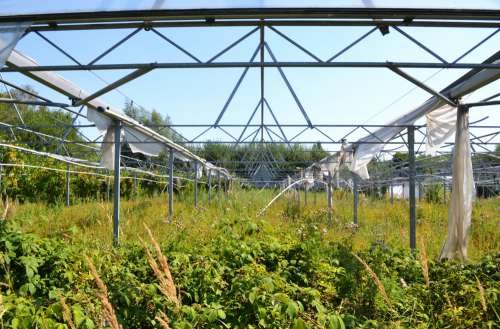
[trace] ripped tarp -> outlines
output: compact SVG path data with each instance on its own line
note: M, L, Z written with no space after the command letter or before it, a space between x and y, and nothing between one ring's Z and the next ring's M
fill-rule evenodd
M452 136L455 125L451 124L445 110L434 115L433 112L447 106L445 102L434 95L417 108L395 120L387 124L395 127L383 127L366 137L361 139L354 145L349 145L347 149L355 149L353 160L350 170L365 179L369 178L367 166L374 156L383 150L385 144L399 133L405 129L405 126L413 125L417 119L429 114L431 129L425 134L432 139L428 143L431 147L430 151L435 150L447 139L443 137ZM496 80L500 77L500 69L472 69L463 76L442 90L441 93L451 99L458 99ZM496 54L483 63L499 64L500 60ZM456 113L456 109L448 107L449 110Z
M102 161L109 170L114 168L110 164L109 159L114 159L113 154L115 148L111 148L114 132L112 128L112 122L117 121L121 122L125 129L122 129L123 135L120 140L124 141L127 140L132 149L146 155L154 155L158 154L160 149L164 148L173 149L175 153L175 157L182 161L197 161L205 166L206 160L199 157L187 149L162 135L143 125L137 121L113 109L108 105L97 98L88 101L87 116L88 120L95 123L98 129L105 134L105 139L106 143L103 143L102 152L106 158ZM74 100L79 100L84 99L90 95L77 85L54 72L48 71L19 71L23 74L60 93ZM5 63L11 67L33 67L38 66L37 62L13 49ZM214 170L229 178L230 176L227 170L213 166Z
M450 259L457 258L463 261L467 258L467 246L469 231L471 223L472 207L475 195L475 189L471 156L471 149L469 137L469 129L468 125L469 117L468 111L464 110L460 110L457 114L456 124L455 147L454 145L452 164L452 189L448 215L448 233L446 241L441 252L440 259Z
M21 38L26 30L32 23L26 22L21 22L19 23L6 23L0 24L0 68L4 66L11 53L15 47L18 42Z
M447 105L426 114L426 154L436 156L438 148L455 133L456 128L457 108Z

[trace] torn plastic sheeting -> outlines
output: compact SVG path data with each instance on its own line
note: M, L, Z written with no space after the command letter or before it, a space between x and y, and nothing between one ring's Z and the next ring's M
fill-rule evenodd
M129 127L124 127L125 141L131 149L133 153L141 153L147 156L158 156L161 152L166 150L166 146L134 129Z
M113 170L114 168L115 146L115 130L113 126L109 126L103 139L101 146L101 156L100 165L108 169Z
M395 127L385 127L379 129L370 135L360 140L355 150L350 170L359 176L363 179L368 179L369 177L367 166L374 156L383 150L385 144L396 135L406 128L404 126L413 125L415 121L429 111L429 109L434 109L443 105L445 103L436 97L432 97L423 104L412 111L402 116L388 124L388 126L397 126ZM364 144L362 142L370 142Z
M455 133L456 128L457 108L447 105L426 114L426 154L435 156L439 147L449 138Z
M457 114L455 141L452 164L452 189L448 215L448 233L446 241L441 252L440 259L449 259L458 258L464 261L467 257L467 247L469 231L471 223L472 207L475 194L475 186L474 184L468 123L469 117L468 111L460 110Z
M137 121L112 109L105 103L96 98L88 102L89 108L96 109L101 108L103 111L102 116L108 116L111 121L115 120L120 121L140 132L148 135L153 139L170 147L179 153L185 153L181 160L183 161L188 157L195 159L204 164L207 160L200 158L188 150L154 131L142 125ZM21 73L66 96L72 99L84 99L90 95L75 84L54 72L46 71L37 71L29 72L23 71ZM37 62L25 55L15 50L13 50L7 60L7 65L15 67L38 66Z
M196 179L200 180L203 176L203 167L202 165L198 163L198 166L197 164L195 175L196 175Z
M0 68L4 66L7 59L8 58L18 42L21 38L26 30L31 24L30 22L22 22L18 23L8 23L0 24Z
M89 107L87 107L87 120L95 124L97 129L103 132L103 131L107 131L108 127L110 127L112 123L112 120L108 117Z
M314 184L314 178L313 171L309 169L306 169L304 173L304 186L306 189L310 189Z
M359 175L363 178L369 178L368 172L366 166L376 154L380 152L388 141L405 128L403 127L385 127L379 129L371 135L360 140L358 146L355 151L353 162L351 166L351 170ZM440 92L452 99L462 97L495 80L500 77L500 69L485 69L478 71L473 69ZM420 117L444 106L444 102L435 96L433 96L420 106L387 125L411 125ZM496 64L500 63L500 59L495 59L493 56L485 62ZM361 144L368 141L373 142L381 141L381 144ZM444 135L450 133L443 129L439 134ZM433 142L433 147L438 147L437 138ZM355 145L349 145L352 149Z

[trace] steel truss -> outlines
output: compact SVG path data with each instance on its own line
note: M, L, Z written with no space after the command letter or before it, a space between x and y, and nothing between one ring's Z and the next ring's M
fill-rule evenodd
M244 164L244 169L234 172L243 180L251 182L257 179L262 183L267 176L266 186L274 186L290 173L282 167L287 162L267 149L268 144L282 144L290 148L297 144L343 145L347 143L360 144L354 133L362 131L374 137L376 129L388 125L348 125L317 123L312 121L286 73L286 68L375 68L388 70L449 105L473 110L477 107L500 105L500 94L491 95L479 102L464 104L447 93L447 89L435 90L406 71L412 68L447 69L470 69L456 84L482 70L500 70L500 50L483 62L461 62L465 57L493 38L500 30L500 10L382 9L378 8L350 9L331 8L327 9L279 10L266 9L254 10L215 10L116 12L57 14L30 16L0 16L0 22L33 21L32 25L25 33L35 35L69 59L73 65L32 65L19 66L9 60L6 67L0 68L0 73L18 72L39 81L32 72L90 71L107 85L83 98L72 98L67 103L55 102L16 85L1 76L0 81L9 93L9 98L0 98L0 103L9 103L16 112L20 122L0 123L0 129L9 131L11 138L1 142L6 145L22 143L36 149L40 147L52 149L54 154L78 159L81 164L90 164L95 162L103 135L96 139L85 136L84 130L94 126L79 123L86 117L81 110L93 100L155 70L166 69L210 69L241 68L241 73L223 106L210 124L190 124L157 126L152 128L205 128L195 137L182 139L183 145L189 147L211 143L229 144L234 146L250 144L260 145L258 154L246 155L237 163ZM375 186L392 186L394 177L409 177L410 184L422 184L429 177L423 174L428 168L438 172L432 176L442 179L449 174L449 157L453 144L447 142L439 152L445 160L432 169L424 166L416 156L422 153L422 146L426 143L425 126L405 126L405 130L388 141L372 142L386 145L379 155L379 162L385 161L386 155L399 151L410 153L408 162L399 164L389 172L374 172L370 180L362 182L350 177L337 177L337 182L343 181L356 191ZM338 59L376 33L382 34L398 33L432 57L433 62L409 62L339 61ZM424 28L470 28L491 29L490 33L452 61L447 61L439 54L410 34L407 27ZM184 62L171 62L103 64L102 59L131 40L140 33L153 33L167 46L172 47L191 60ZM83 63L67 50L50 39L46 32L92 30L129 29L130 33L111 45L88 63ZM322 58L296 40L281 28L287 26L305 27L344 26L356 26L365 30L339 51ZM205 60L165 34L164 30L170 28L243 27L249 29L221 50L216 50ZM471 123L471 143L474 153L476 180L490 186L496 186L498 167L485 162L479 155L496 156L491 148L500 144L500 125L480 125ZM57 108L72 114L71 126L66 125L63 136L53 136L36 131L42 127L26 126L17 104ZM304 121L302 124L286 124L276 113L265 94L266 71L277 70ZM223 120L250 69L260 71L260 92L249 113L248 120L240 124L224 124ZM115 172L120 173L120 166L133 167L141 170L167 173L170 194L169 209L170 219L173 213L172 197L174 170L174 153L170 152L168 164L159 163L153 158L140 158L123 154L115 160ZM310 60L281 61L275 54L268 38L269 34L282 39L292 48L307 56ZM247 61L222 61L221 57L254 35L258 37L258 43L250 49ZM134 70L113 82L107 82L98 75L99 70ZM342 138L334 138L324 131L328 128L352 128ZM210 130L218 130L225 139L214 141L203 139ZM410 197L413 238L415 213L415 192ZM76 143L67 139L73 130L85 141ZM10 92L14 88L31 99L15 99ZM117 239L119 214L115 214L115 239ZM484 86L500 77L499 72L483 83ZM307 132L316 134L311 140L300 139ZM217 166L231 166L230 162L218 161ZM20 140L19 135L22 131L30 140ZM116 152L120 156L120 143L115 141ZM239 134L231 133L228 129L240 128ZM265 113L272 117L271 123L265 121ZM206 182L212 186L210 173ZM119 208L119 198L115 203L115 210ZM61 127L62 123L54 123L54 127ZM301 131L292 133L291 128Z

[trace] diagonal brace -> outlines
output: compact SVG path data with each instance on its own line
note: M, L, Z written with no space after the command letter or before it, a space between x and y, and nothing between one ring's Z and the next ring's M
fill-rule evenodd
M155 68L152 65L151 67L142 69L138 69L116 81L103 88L92 94L78 101L73 104L74 106L78 106L86 104L92 100L116 88L149 72Z
M445 95L435 90L418 80L407 73L396 67L395 65L388 63L388 68L405 79L411 82L422 89L437 97L446 103L456 108L457 104Z

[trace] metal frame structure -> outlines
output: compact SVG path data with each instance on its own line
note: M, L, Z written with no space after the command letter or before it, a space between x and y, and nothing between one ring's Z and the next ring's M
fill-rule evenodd
M56 13L36 15L0 15L0 23L32 22L25 34L34 34L69 59L73 64L47 65L22 64L8 58L6 67L0 68L0 81L9 93L9 98L1 98L0 103L9 103L18 114L20 124L0 123L1 127L11 131L12 140L5 143L18 143L16 131L33 134L33 149L41 143L47 145L58 145L54 154L75 158L95 157L100 140L84 137L85 141L77 143L85 152L72 155L68 148L73 142L66 140L72 130L83 136L82 129L94 126L77 124L78 118L86 118L82 112L84 105L90 106L97 98L155 70L166 69L215 69L238 68L243 70L213 123L156 126L151 128L205 128L194 138L182 140L185 147L169 144L169 164L160 164L151 159L141 160L120 154L120 138L115 139L115 191L120 190L120 163L143 170L168 171L169 219L173 216L174 150L183 152L193 159L195 173L204 160L189 151L188 147L210 143L217 143L234 145L259 144L262 151L257 157L240 159L245 166L243 172L235 172L242 182L248 183L263 172L271 176L270 186L276 185L286 177L281 166L285 159L277 159L265 149L267 144L282 144L289 147L295 144L310 144L334 145L374 143L387 145L380 155L406 150L409 155L407 175L410 185L410 245L412 249L416 247L416 177L422 177L416 156L426 140L424 125L400 125L407 133L399 133L388 141L363 142L356 139L347 141L356 132L363 131L374 137L376 129L391 125L360 125L320 124L313 122L286 74L286 68L382 68L390 71L447 104L464 109L500 105L500 92L477 102L464 104L449 95L446 89L438 91L408 73L406 69L419 68L444 69L469 69L468 73L454 83L463 81L481 70L494 70L499 72L483 83L485 85L500 78L500 50L482 62L461 62L465 57L490 40L500 31L500 8L486 9L410 8L380 8L367 6L348 8L231 8L119 11ZM119 70L134 70L121 78L92 93L79 97L49 85L70 98L68 103L53 102L5 79L3 73L18 72L41 82L37 72L89 71L98 76L98 71ZM339 61L340 57L375 33L397 33L432 57L433 62ZM185 62L124 63L103 64L102 59L135 37L139 33L154 33L163 42L191 59ZM490 29L490 33L452 61L448 61L408 32L406 27L424 28L463 28ZM126 29L131 31L88 63L83 63L48 37L45 32L95 30ZM204 60L167 36L162 30L175 27L192 28L221 27L247 27L248 31L235 37L234 41ZM364 28L364 32L338 51L322 58L280 29L287 26L304 27L346 26ZM54 107L67 111L73 115L72 125L67 127L63 136L51 136L38 132L36 127L27 127L17 109L17 104ZM304 120L304 124L287 124L280 121L265 94L266 71L270 69L276 69ZM251 68L260 71L260 95L246 122L239 124L225 124L221 122ZM481 125L477 122L471 125L472 136L471 142L474 152L492 154L492 147L500 144L500 125ZM310 60L280 61L267 38L270 33L280 38ZM258 45L251 49L248 61L221 61L222 56L251 37L258 36ZM354 181L354 223L358 225L357 210L358 190L364 186L376 184L387 186L393 183L382 175L376 174L369 182ZM115 122L115 136L120 136L122 125L138 126L125 117L107 113ZM119 214L119 193L114 194L114 238L118 242ZM335 139L325 133L324 128L353 128L341 138ZM143 143L165 141L162 137L147 127L140 127L140 131L154 139ZM210 141L202 139L212 129L218 130L227 140ZM33 96L30 100L15 99L10 93L9 87ZM332 177L328 177L329 222L331 223L331 201ZM299 139L307 131L316 133L317 138L313 140ZM493 174L486 179L495 185L497 168L488 168ZM198 205L198 176L195 175L195 191L194 204ZM442 155L450 154L452 144L448 142L441 150ZM227 128L242 128L238 136L230 133ZM287 128L302 129L292 137ZM212 168L206 182L212 187ZM217 162L218 167L227 167L231 163ZM271 115L272 123L265 122L265 114ZM221 186L219 170L217 186ZM69 204L69 188L67 188L67 204ZM447 175L448 171L443 170L441 176ZM260 118L258 125L251 123ZM90 163L78 160L80 164ZM99 108L106 114L107 109Z

